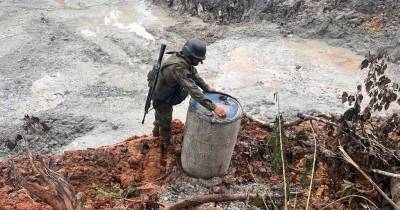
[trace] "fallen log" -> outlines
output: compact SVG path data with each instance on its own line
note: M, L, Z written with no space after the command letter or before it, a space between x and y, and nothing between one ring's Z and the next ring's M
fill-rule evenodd
M324 118L318 117L313 116L304 114L302 113L298 113L297 115L300 119L307 120L313 120L317 121L322 122L329 125L340 128L341 126L335 123Z
M10 165L10 169L8 179L15 186L25 188L28 192L37 197L43 201L48 204L56 210L79 210L83 209L83 205L84 199L82 193L76 193L73 186L66 181L62 176L49 169L41 158L39 157L37 161L34 160L31 153L28 151L28 156L32 168L35 173L35 179L33 180L28 177L22 175L12 160L9 161ZM38 164L34 163L37 162Z
M272 131L274 127L274 123L268 122L265 121L255 117L247 113L244 113L244 116L264 127ZM305 120L300 118L290 122L284 122L282 126L284 128L285 128L297 125L305 121Z
M260 119L257 118L245 112L243 113L245 117L249 118L250 120L255 122L264 127L270 130L272 130L274 126L273 123L269 123Z
M197 196L187 199L183 200L165 208L165 210L178 210L191 207L199 206L199 205L211 202L218 202L241 201L254 201L259 200L264 201L270 198L282 198L285 196L283 195L279 195L271 193L257 194L249 194L245 193L247 194L219 194L201 195ZM290 192L290 195L296 195L300 193L301 192Z
M384 171L376 169L372 169L371 171L378 174L394 178L396 178L400 179L400 174L397 174Z

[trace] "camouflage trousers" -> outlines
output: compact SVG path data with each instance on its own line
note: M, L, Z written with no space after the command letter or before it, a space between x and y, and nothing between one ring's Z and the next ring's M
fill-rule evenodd
M176 105L181 103L188 96L188 92L187 91L182 89L175 94L173 95L163 102L161 102L158 100L154 100L153 102L153 106L155 110L155 118L154 125L153 134L155 130L160 132L159 133L161 141L163 147L167 147L169 145L171 137L171 125L173 109L173 105Z
M155 109L155 117L153 133L155 131L159 131L160 139L163 147L167 147L170 141L171 137L171 124L172 118L173 106L169 104L163 103L162 104L158 104L154 109Z

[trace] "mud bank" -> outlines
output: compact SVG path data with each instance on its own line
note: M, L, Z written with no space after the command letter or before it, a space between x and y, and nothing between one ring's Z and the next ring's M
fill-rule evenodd
M274 134L261 125L244 117L228 172L225 176L207 180L192 178L185 175L181 167L180 158L183 131L184 125L178 120L173 120L173 134L172 143L165 157L161 157L158 137L148 136L135 136L117 144L94 149L68 151L61 155L45 156L44 159L51 169L62 175L74 186L76 190L83 193L86 200L84 209L141 209L143 201L156 201L164 205L168 205L180 200L203 194L234 193L272 193L276 195L282 195L283 179L280 170L274 169L273 138ZM335 143L335 138L341 138L339 130L329 131L323 123L314 122L315 131L318 135L319 142L318 159L315 171L314 186L309 208L320 209L333 201L346 195L351 194L356 190L360 191L381 209L392 209L382 199L375 190L371 190L370 183L366 180L348 164L344 163ZM297 198L291 197L289 207L296 205L298 209L305 209L307 201L312 155L314 149L313 140L314 134L310 123L306 121L298 125L285 128L286 143L285 155L287 159L287 180L291 192L298 192ZM0 197L1 209L51 209L48 205L35 197L30 197L26 191L14 186L10 183L10 162L0 162ZM217 202L215 206L224 209L264 209L266 204L270 209L282 202L280 198L273 198L260 203L244 202ZM384 170L391 166L385 166L376 158L367 159L364 153L359 149L350 155L364 168L373 167ZM329 208L338 210L351 209L361 209L365 200L354 197L352 201L337 202ZM12 159L23 175L29 176L35 174L28 160L25 156ZM385 192L389 192L388 177L379 175L373 177ZM396 145L392 148L397 150L400 137L398 132L392 132L388 140ZM215 205L210 203L201 206L206 209ZM161 158L167 162L166 166L161 165ZM346 150L356 149L347 145ZM353 142L356 148L359 142Z
M259 22L271 22L275 23L281 27L281 34L285 36L290 34L294 34L306 38L322 38L337 46L344 46L355 49L357 52L364 53L376 50L387 50L392 57L392 62L400 62L400 31L399 27L400 23L400 2L395 0L387 1L378 1L370 0L366 1L350 0L345 1L341 0L332 1L326 0L321 1L297 0L293 1L287 0L272 1L268 0L242 1L233 0L221 1L177 0L153 0L154 2L163 4L181 13L187 13L191 15L197 16L208 22L216 22L220 24Z

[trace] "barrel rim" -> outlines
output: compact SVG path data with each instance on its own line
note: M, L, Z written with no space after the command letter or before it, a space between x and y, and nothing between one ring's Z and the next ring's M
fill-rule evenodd
M226 96L231 98L236 101L239 106L240 112L240 113L236 119L227 121L218 122L217 124L230 124L242 119L243 115L243 108L241 104L238 99L226 93L221 92L217 91L208 91L205 93L214 93ZM216 124L216 122L211 119L205 117L199 113L194 111L191 111L190 104L189 107L188 111L193 113L197 115L200 119L204 120L213 124ZM213 116L215 116L215 113L213 113ZM195 101L192 97L191 100L193 100ZM191 105L191 102L190 103Z

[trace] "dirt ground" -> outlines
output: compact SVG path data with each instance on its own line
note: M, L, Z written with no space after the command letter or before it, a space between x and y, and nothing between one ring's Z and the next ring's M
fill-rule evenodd
M92 1L64 0L56 1L31 0L27 1L4 1L0 2L0 109L0 160L21 154L21 142L16 139L17 134L23 134L22 126L24 115L36 116L49 126L50 130L46 138L30 140L31 149L46 154L52 154L74 149L93 148L115 143L134 135L144 135L152 129L153 112L149 114L144 125L140 124L146 92L146 74L154 63L160 43L166 43L169 50L179 50L186 39L196 36L204 39L209 43L206 62L199 67L200 74L213 86L239 99L245 111L262 119L272 121L277 109L272 93L279 92L281 97L281 109L285 117L292 118L299 112L342 112L347 108L340 103L341 92L353 89L362 79L362 72L357 69L360 62L369 49L392 46L394 55L397 49L395 42L398 36L397 13L392 12L399 5L393 2L391 6L371 3L371 8L378 7L382 9L370 14L363 8L370 3L361 4L350 14L354 1L340 2L333 8L330 2L322 1L317 6L305 1L295 11L295 2L284 1L273 3L271 7L279 9L268 12L271 5L256 1L248 5L234 4L227 6L230 1L206 1L199 4L194 1L173 1L171 8L164 4L156 5L151 1L96 0ZM329 35L341 21L331 20L336 13L343 13L343 26L340 30L341 37L333 37ZM174 117L185 121L187 101L174 110ZM383 10L389 11L382 19L372 17ZM326 23L328 28L317 33L313 30ZM353 28L352 21L358 18L363 22ZM321 5L331 9L321 13L319 9ZM218 16L218 8L232 8L224 11ZM314 19L309 19L308 13L315 14ZM364 30L367 25L371 30Z
M160 149L158 139L148 134L152 127L153 113L149 114L144 125L140 124L147 90L145 75L155 61L159 45L166 42L169 50L179 50L187 38L198 37L205 39L208 44L206 62L198 68L200 73L211 85L239 99L245 112L269 122L275 119L277 107L272 93L280 92L280 108L284 119L294 120L297 113L341 113L349 107L340 103L342 91L351 91L364 80L365 73L359 70L360 61L370 52L386 50L389 54L388 73L394 81L399 79L400 45L400 3L396 1L323 0L318 2L305 0L255 1L141 0L95 0L91 1L71 0L20 0L0 1L0 106L0 209L52 209L42 201L10 183L9 176L9 160L13 160L24 175L33 175L32 170L24 154L27 144L32 153L43 155L50 168L63 176L79 191L86 195L85 209L140 209L144 200L168 205L182 199L201 194L218 193L271 192L282 196L282 175L274 170L271 138L275 133L259 124L244 117L228 174L224 177L207 180L191 178L184 174L180 166L180 148L188 100L174 110L174 135L173 144L168 151L166 168L160 164ZM359 173L343 161L338 151L337 131L315 121L319 148L311 204L312 209L319 209L340 198L356 194L364 195L382 209L392 208ZM313 134L309 121L285 129L286 139L287 174L290 191L298 194L290 198L289 207L305 208L310 177L310 164L313 152ZM371 168L388 170L388 163L374 160L381 154L371 154L356 145L349 146L350 154L390 197L389 178L370 173ZM261 204L238 202L207 204L201 208L243 209L274 209L272 203L281 204L282 198ZM326 209L363 209L367 204L364 199L353 198L332 204ZM399 152L399 133L394 133L388 137L390 148ZM26 130L27 121L37 121L35 130ZM400 108L396 106L382 115L398 113ZM400 166L399 161L390 159L392 165Z
M184 125L176 119L173 125L173 146L170 146L166 159L168 165L164 168L160 163L160 150L158 138L150 136L134 136L120 143L95 149L80 150L67 152L63 155L49 156L45 158L51 169L64 176L79 192L83 192L86 200L84 209L138 209L142 205L140 201L151 199L164 205L168 205L182 199L201 194L217 193L274 192L282 195L282 176L272 169L271 137L273 133L261 125L244 117L228 174L221 178L206 180L191 178L184 175L179 162L181 142ZM386 208L379 195L374 191L369 190L372 186L359 175L348 176L347 170L353 171L348 165L344 164L337 153L330 157L318 153L313 192L311 202L312 209L320 209L339 197L356 190L362 192L382 209ZM297 210L305 208L310 176L310 165L313 149L311 128L309 122L305 122L285 130L286 136L287 177L290 191L300 193L295 197L290 197L290 205L293 206L296 199ZM26 191L13 187L7 179L9 162L1 162L0 167L2 172L0 178L0 209L52 209L35 197L30 197ZM330 145L334 138L332 134L328 134L324 124L314 123L320 148L330 149L336 146ZM231 203L219 203L215 206L225 209L233 209L266 208L252 203L233 202ZM358 209L364 201L356 198L351 202L338 202L327 209ZM24 175L32 174L32 170L26 158L19 158L14 160L17 166ZM399 142L399 136L395 135L390 139L395 142ZM277 204L281 203L281 199L274 199ZM267 201L267 205L272 207L271 201ZM208 209L209 204L202 207ZM353 186L349 188L346 184Z

